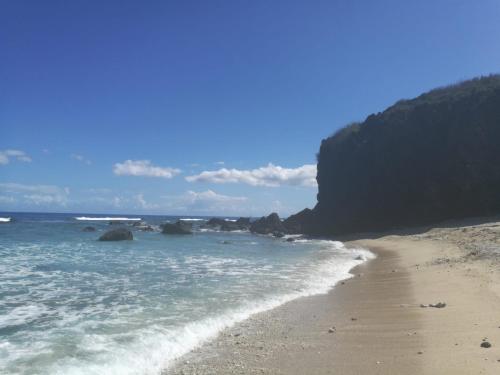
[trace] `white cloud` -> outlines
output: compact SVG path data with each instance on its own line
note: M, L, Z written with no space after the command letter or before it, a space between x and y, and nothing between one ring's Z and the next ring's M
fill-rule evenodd
M12 196L6 196L0 195L0 203L9 204L16 202L16 198L15 200Z
M154 210L159 208L160 207L158 204L152 203L146 201L143 194L142 193L135 195L136 204L138 208L146 210Z
M91 161L83 156L79 154L72 153L71 155L70 153L70 157L75 160L79 161L85 164L90 165L91 163Z
M201 191L203 192L188 191L181 195L175 196L163 196L162 198L167 200L167 204L160 206L169 212L181 212L189 214L205 214L209 213L230 214L245 211L243 206L241 205L248 201L247 197L237 196L230 196L217 193L211 190Z
M26 204L43 205L53 205L66 206L68 202L68 197L70 193L69 188L63 188L53 185L30 185L14 183L0 183L0 191L5 200L9 198L13 200L19 200Z
M32 160L30 156L25 152L21 150L17 150L10 149L6 150L0 151L0 165L4 165L8 164L11 160L15 160L23 162L31 162Z
M189 182L206 182L222 184L223 183L242 183L254 186L263 186L274 187L286 185L293 186L299 186L316 187L316 165L312 164L308 164L295 168L285 168L269 163L267 166L251 170L228 169L224 168L214 171L204 171L197 175L187 176L186 179Z
M114 174L118 175L141 176L154 177L167 178L171 178L180 173L181 171L176 168L153 166L149 160L127 160L122 163L115 163L113 170Z
M208 190L203 192L187 191L185 196L191 204L198 202L203 202L228 203L226 202L234 203L246 201L247 199L246 197L230 196L225 195L216 193L212 190Z

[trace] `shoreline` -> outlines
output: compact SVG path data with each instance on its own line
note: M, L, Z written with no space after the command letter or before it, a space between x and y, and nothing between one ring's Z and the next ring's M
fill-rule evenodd
M472 258L468 252L471 245L483 245L500 240L500 236L488 237L484 232L496 231L500 226L494 223L463 227L437 228L420 234L402 235L389 235L376 239L351 241L345 244L364 247L377 254L376 258L355 267L350 271L357 276L339 283L327 294L299 298L251 317L220 333L218 337L180 358L174 366L166 370L164 374L332 374L336 373L347 374L444 374L497 374L500 370L500 280L498 276L498 260L486 257ZM420 307L439 302L447 303L445 308ZM480 346L485 338L493 345L486 350Z

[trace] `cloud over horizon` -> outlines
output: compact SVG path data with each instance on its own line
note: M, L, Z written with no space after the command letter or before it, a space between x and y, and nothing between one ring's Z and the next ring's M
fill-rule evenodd
M317 187L316 176L317 170L315 164L308 164L295 168L284 168L270 163L266 166L250 170L229 169L225 168L213 171L204 171L199 174L185 177L188 182L206 182L219 184L230 183L241 183L253 186L257 186L276 187L285 185L292 186Z
M210 213L215 214L234 214L242 211L242 204L248 201L248 197L238 196L231 196L217 193L212 190L209 190L198 192L190 190L181 195L173 196L163 196L162 198L168 200L165 209L174 212L183 212L186 214L206 214Z
M122 163L118 163L114 164L113 171L114 175L131 176L141 176L150 177L165 178L169 179L179 174L181 171L180 169L168 167L161 167L152 165L150 160L131 160L129 159Z
M30 156L25 152L21 150L7 149L8 150L4 150L0 151L0 165L5 165L10 163L11 159L23 162L31 162L32 160Z
M2 194L2 201L5 203L14 203L20 201L27 204L32 204L36 206L49 206L53 205L62 206L66 206L68 202L68 197L70 192L68 187L63 188L53 185L31 185L15 183L0 183L0 194Z

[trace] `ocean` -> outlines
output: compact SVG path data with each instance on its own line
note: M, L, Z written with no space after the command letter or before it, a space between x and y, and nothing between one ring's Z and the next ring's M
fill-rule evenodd
M111 227L105 218L119 215L0 213L0 301L0 374L159 374L177 358L215 336L223 329L256 313L273 308L295 298L328 292L338 282L351 276L348 270L374 256L365 249L348 249L341 242L297 237L295 241L241 232L220 232L200 228L207 218L191 217L196 229L193 235L181 236L133 230L134 241L101 242L96 239ZM175 222L179 217L157 216L129 216L144 220L154 226L167 221ZM87 225L95 226L97 232L82 232Z

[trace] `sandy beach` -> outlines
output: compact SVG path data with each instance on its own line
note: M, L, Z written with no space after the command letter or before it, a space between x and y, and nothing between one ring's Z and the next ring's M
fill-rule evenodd
M393 233L378 237L368 236L347 243L351 246L361 246L377 253L377 258L353 269L353 277L339 284L328 294L297 299L272 310L258 314L221 333L216 339L180 358L175 367L168 369L167 374L500 374L500 231L500 222L469 221L450 223L438 227L415 230L411 233ZM441 303L447 304L440 308L428 305ZM481 345L486 341L492 346L484 349Z

